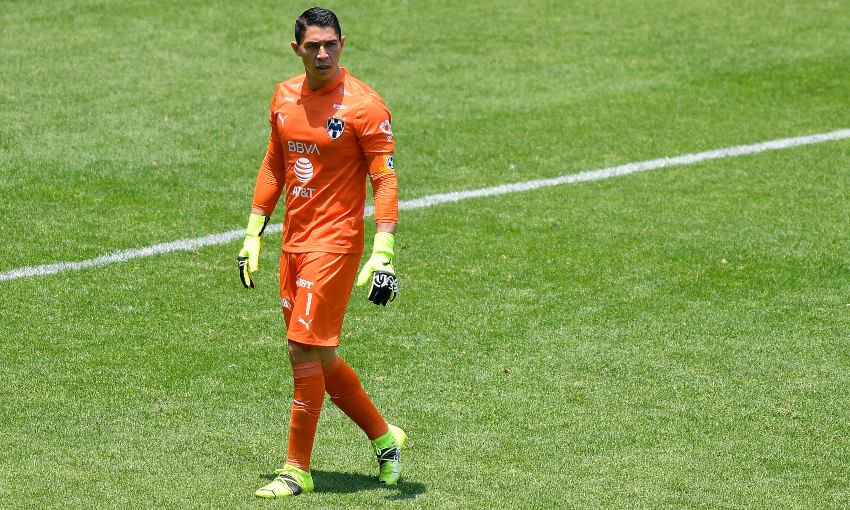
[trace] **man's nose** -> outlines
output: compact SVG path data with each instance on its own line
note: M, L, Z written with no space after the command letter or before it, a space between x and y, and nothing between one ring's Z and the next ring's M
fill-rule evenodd
M320 46L317 58L322 60L326 59L330 56L329 55L324 46Z

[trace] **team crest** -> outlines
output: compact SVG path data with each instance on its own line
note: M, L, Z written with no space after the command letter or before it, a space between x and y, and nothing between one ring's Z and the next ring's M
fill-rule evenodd
M327 119L327 131L331 139L334 140L338 139L343 133L345 124L343 120L335 117L332 117Z

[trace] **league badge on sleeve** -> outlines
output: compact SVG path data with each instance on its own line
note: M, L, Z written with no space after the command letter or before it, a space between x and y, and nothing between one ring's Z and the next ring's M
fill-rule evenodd
M343 133L345 124L343 120L335 117L332 117L327 119L327 131L331 139L334 140L338 139Z
M393 140L393 134L391 124L389 120L385 120L380 124L379 129L387 135L387 141L390 142Z

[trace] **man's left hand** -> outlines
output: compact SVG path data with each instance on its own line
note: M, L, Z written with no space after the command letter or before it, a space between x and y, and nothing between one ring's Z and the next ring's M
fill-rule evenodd
M394 243L394 235L387 232L378 232L375 236L373 252L359 273L356 283L357 287L364 286L372 278L372 287L368 299L377 305L385 306L389 302L394 300L398 291L398 281L392 263Z

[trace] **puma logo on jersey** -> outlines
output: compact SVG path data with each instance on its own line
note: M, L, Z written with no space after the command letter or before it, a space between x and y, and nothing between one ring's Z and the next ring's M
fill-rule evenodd
M299 317L297 322L304 325L305 329L309 332L311 324L312 323L314 319L310 319L310 321L305 321L303 317Z
M320 151L316 143L308 144L301 141L287 141L287 147L290 152L301 154L313 154L320 155Z

